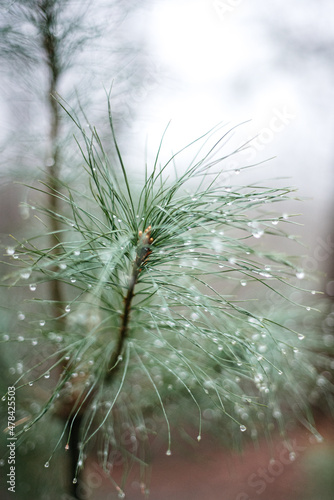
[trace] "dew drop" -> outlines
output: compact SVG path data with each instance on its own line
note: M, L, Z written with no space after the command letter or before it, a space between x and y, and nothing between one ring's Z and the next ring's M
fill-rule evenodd
M27 220L29 217L30 216L29 207L25 206L24 203L21 202L19 205L19 209L20 215L21 216L23 220Z
M3 334L3 339L4 341L8 341L9 339L9 335L5 334L4 336Z
M259 230L252 232L253 237L258 239L262 237L264 233L264 231L262 230Z
M32 339L31 343L32 343L33 346L36 346L38 344L38 340L36 339Z
M201 435L198 435L197 437L197 441L200 442L202 438Z
M70 312L71 310L70 304L69 306L68 304L65 308L66 313L67 312Z
M7 400L6 399L6 396L4 396L0 399L3 401Z
M25 319L25 314L21 312L19 312L18 314L18 318L21 322L22 321Z
M75 250L74 253L75 256L79 256L80 254L80 250Z
M79 466L77 467L81 467L83 464L83 460L79 459L81 460L79 460L77 465Z
M280 370L278 370L278 375L282 375L284 373Z
M72 482L73 484L77 484L77 478L74 478Z
M319 434L315 434L316 441L319 443L323 442L324 440L323 436L322 436Z
M20 342L23 342L24 340L24 336L18 336L17 340Z
M49 466L49 462L47 461L44 465L45 468L48 468Z
M69 446L68 442L65 446L65 449L66 451L69 450Z
M12 247L8 247L6 250L7 255L14 255L15 251L16 250Z
M45 380L46 379L50 378L50 374L48 371L44 376Z
M29 271L25 271L20 274L20 275L22 279L29 279L29 278L31 274L31 272Z
M291 452L290 451L289 456L290 461L295 461L296 457L296 453L295 452Z
M33 382L31 380L28 385L31 387L32 385L33 387Z
M167 457L168 456L171 456L172 453L170 449L169 448L166 452Z
M30 284L29 287L29 288L31 291L35 291L37 287L37 285L33 283L34 284Z
M53 157L50 157L46 159L46 166L49 167L53 166L55 163L55 161Z
M306 337L302 334L298 334L298 339L300 340L302 340Z
M247 282L245 280L241 280L240 283L242 287L243 285L243 287L247 285Z
M240 173L240 169L235 169L234 173L237 175L241 174Z
M241 432L245 432L247 429L245 425L240 425L240 430Z
M305 274L303 270L300 270L296 272L296 277L299 279L303 279L305 276Z
M0 467L3 467L5 462L2 458L0 461Z
M67 266L65 263L60 263L59 265L59 269L64 270L68 267Z
M40 320L39 323L40 326L44 326L45 324L45 320Z
M76 278L72 277L71 276L70 281L71 283L75 283L76 282Z

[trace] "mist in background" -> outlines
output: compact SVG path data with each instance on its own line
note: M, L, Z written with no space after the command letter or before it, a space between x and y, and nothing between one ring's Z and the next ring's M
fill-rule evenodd
M303 224L292 229L307 246L299 246L305 271L319 274L319 288L334 297L333 165L334 161L334 3L330 0L294 0L287 2L256 0L171 0L111 2L95 1L85 3L87 28L98 26L99 35L82 44L60 82L59 95L79 113L79 102L90 121L107 142L108 124L106 94L111 88L111 99L119 142L133 184L144 175L146 161L152 166L164 129L171 120L163 143L162 158L167 159L178 150L221 122L223 132L237 125L227 150L248 143L248 148L222 166L227 170L234 169L238 173L226 177L226 185L261 184L296 186L300 200L279 206L282 212L300 214L295 220ZM0 140L2 184L0 194L0 237L2 246L10 245L9 234L25 234L34 223L33 213L24 204L34 202L34 193L12 181L17 180L31 184L39 179L47 162L48 114L45 91L47 76L42 60L38 59L23 71L15 57L0 66ZM61 171L63 179L80 185L80 177L76 178L77 148L73 139L74 128L63 120L61 142L64 152ZM310 457L308 464L312 475L323 458L320 452L319 460ZM186 156L177 160L175 169L185 169ZM333 450L328 446L324 470L333 457ZM0 2L4 18L11 2ZM32 42L35 34L26 26L25 36ZM82 2L72 2L74 11L82 12ZM282 251L291 251L284 239ZM317 498L318 492L310 494L310 500ZM163 462L156 470L165 470ZM269 456L264 456L264 463L268 464ZM247 165L257 166L242 170ZM185 492L179 498L185 500Z
M334 117L333 111L334 87L333 3L329 1L295 1L287 3L275 1L197 1L168 1L156 2L144 21L149 50L154 60L162 69L161 75L152 75L152 82L142 103L135 125L136 144L140 147L146 133L150 146L156 145L163 130L171 118L172 122L166 140L169 149L175 151L217 123L224 122L231 126L249 120L235 132L235 141L240 144L252 138L249 148L237 161L242 166L273 158L261 166L242 174L237 182L259 182L272 178L285 178L285 184L296 187L303 202L285 209L304 214L297 219L305 227L296 229L309 248L301 250L312 257L305 260L305 267L310 271L328 272L333 277L332 258L334 245L333 228L333 147ZM327 286L327 292L333 294L333 284Z
M236 130L234 141L237 146L253 138L248 150L236 160L240 167L274 158L261 166L248 171L237 179L238 183L249 183L276 178L286 178L283 183L296 187L303 203L285 209L304 214L298 219L305 227L297 229L309 248L305 253L312 255L313 262L305 261L306 270L327 272L331 269L333 246L332 199L333 173L334 85L333 4L328 0L295 0L286 4L276 1L219 0L173 1L160 0L155 2L131 2L106 4L100 1L87 6L89 27L95 23L102 26L99 38L83 45L76 58L74 67L61 82L61 95L74 107L78 96L91 122L101 131L106 125L106 109L105 90L112 86L112 104L119 123L119 134L129 168L139 175L144 171L146 155L152 161L166 125L172 120L162 148L167 157L221 121L228 127L247 122ZM31 151L31 143L40 141L47 117L41 111L39 89L45 79L42 68L32 76L15 73L15 59L10 66L1 70L1 140L5 147L18 136L29 145L24 151L25 163L36 166ZM17 203L7 199L4 203L15 213ZM7 161L1 165L3 173L10 167ZM74 149L69 136L66 149ZM327 292L332 293L333 288L330 284ZM74 10L81 7L73 2ZM3 234L9 230L5 223Z

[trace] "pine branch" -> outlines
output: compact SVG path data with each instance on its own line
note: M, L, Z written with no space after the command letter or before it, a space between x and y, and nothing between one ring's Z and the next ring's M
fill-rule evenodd
M121 360L125 342L127 336L131 310L131 306L135 293L135 287L137 283L139 275L142 270L142 267L146 265L151 251L150 246L153 242L153 238L151 238L151 226L148 226L144 232L139 231L139 238L135 261L133 265L126 296L124 299L124 310L122 316L121 325L116 346L112 355L107 376L106 378L108 379L115 374L111 371L116 367L117 362Z
M94 127L82 127L76 115L75 121L82 135L80 145L91 193L86 197L71 187L53 193L62 208L62 213L38 206L42 214L58 220L59 230L49 232L61 242L56 249L41 247L35 237L20 243L8 253L16 256L12 263L11 283L20 285L26 275L32 276L36 285L58 279L66 292L66 299L56 303L62 313L66 333L57 346L60 357L47 359L45 369L50 371L62 363L66 364L55 388L61 399L69 396L66 383L71 381L71 402L73 411L67 420L63 432L71 436L71 429L80 422L80 437L75 482L83 466L88 445L98 443L101 435L106 456L100 463L111 477L112 453L121 453L125 472L137 461L142 462L138 433L140 429L147 444L149 433L145 417L158 407L168 438L167 455L171 454L172 434L182 418L198 428L196 436L222 426L234 445L239 446L245 434L255 439L259 432L268 432L268 424L283 432L289 419L300 420L320 440L311 418L309 396L311 392L324 399L333 407L333 385L322 380L318 385L319 372L329 366L328 348L310 327L306 336L301 320L304 314L318 315L312 301L315 294L304 284L307 278L297 259L267 248L264 241L267 234L279 241L289 236L290 218L274 212L273 205L294 196L294 190L263 185L229 186L220 181L228 158L241 149L214 156L214 146L220 145L216 130L204 136L201 151L174 181L167 176L169 160L158 169L159 154L155 159L151 172L147 171L142 185L131 188L124 175L121 180ZM126 422L138 447L133 451L122 440L122 425ZM28 425L35 425L52 406L52 398ZM209 409L214 419L207 422L201 416L204 409ZM290 295L296 289L306 298L302 301ZM175 402L178 408L182 406L184 415L175 414ZM35 302L45 308L49 304L46 299ZM115 143L115 155L120 159L120 147ZM180 160L184 148L173 159Z

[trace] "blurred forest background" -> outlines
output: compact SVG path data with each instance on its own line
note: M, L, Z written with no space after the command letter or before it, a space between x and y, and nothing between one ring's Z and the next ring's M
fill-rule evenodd
M16 7L29 5L30 1L1 0L0 81L0 174L0 236L3 249L12 243L9 234L24 235L34 224L33 212L26 204L33 204L35 194L15 181L32 184L40 177L43 170L54 166L54 148L65 152L59 161L60 176L64 181L80 183L76 168L77 152L73 139L74 126L60 109L57 136L53 136L49 126L54 104L49 96L51 91L58 94L74 109L82 107L90 122L96 125L102 135L107 132L106 90L111 88L111 100L119 142L132 182L144 173L146 158L152 161L167 122L172 121L165 139L164 155L168 156L221 121L229 127L242 123L236 130L233 141L239 145L253 138L248 149L228 166L236 169L251 164L262 164L239 174L231 183L273 183L296 186L301 202L292 202L283 209L288 213L300 213L295 231L306 246L300 246L305 271L318 274L318 288L330 297L334 297L334 235L333 218L334 144L334 3L330 0L293 0L289 2L257 0L219 0L70 1L58 29L64 29L65 47L57 78L50 77L50 62L46 48L38 45L35 27L16 16ZM268 466L269 455L261 449L257 455L248 449L244 465L225 465L235 471L230 476L214 465L223 460L210 445L203 455L203 461L191 467L179 457L174 468L163 461L157 461L155 487L157 500L217 499L248 500L253 498L326 500L332 498L331 470L334 458L328 429L329 442L324 444L323 452L305 452L305 457L266 483L265 491L248 497L247 477L261 465ZM323 470L323 492L308 490L309 498L301 485L311 470L314 475ZM12 375L3 361L4 387ZM140 486L133 482L133 500L140 497ZM94 498L116 498L102 489ZM196 491L188 478L197 475ZM297 443L307 447L304 434ZM8 307L3 314L3 322L10 313ZM201 477L198 467L207 472ZM42 478L36 472L36 482ZM175 481L174 489L168 484Z
M105 2L99 0L92 2L72 2L74 19L79 11L83 21L72 28L74 40L57 91L74 108L78 98L91 122L98 125L101 131L106 123L105 89L112 89L113 112L117 114L118 132L129 167L135 172L144 171L145 154L154 155L163 131L168 122L173 120L165 142L166 155L176 150L220 121L232 125L251 120L237 131L237 144L255 137L253 145L239 162L244 165L276 157L238 181L286 177L286 183L298 188L300 197L307 198L297 210L304 215L299 219L304 225L303 240L309 247L307 254L315 258L304 263L311 270L327 271L331 267L333 246L332 225L333 150L332 143L334 120L332 111L333 93L333 4L328 0L295 0L285 7L279 2L253 1L185 1ZM42 166L35 149L43 147L48 123L46 68L41 56L33 65L21 64L19 54L5 64L7 38L2 38L1 97L1 142L3 151L1 165L3 178L21 167L34 169ZM2 209L12 215L1 219L1 234L6 235L21 218L17 208L26 195L15 188L6 188L1 197ZM17 37L14 42L21 46L35 34L25 25L25 37ZM71 134L63 123L63 134L72 146ZM13 3L2 1L3 13ZM70 167L65 165L62 174L69 174ZM333 284L326 289L331 294ZM80 37L75 31L84 30Z

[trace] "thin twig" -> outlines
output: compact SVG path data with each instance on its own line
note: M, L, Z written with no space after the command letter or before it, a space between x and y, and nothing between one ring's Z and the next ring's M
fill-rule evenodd
M128 331L132 300L135 294L135 287L137 283L139 275L142 269L142 266L146 264L148 258L151 253L150 245L152 244L153 240L151 236L151 226L148 226L143 233L139 230L139 242L136 255L136 258L133 265L126 296L124 299L124 310L116 347L110 361L109 368L106 379L110 379L113 370L117 365L120 358L121 357Z

